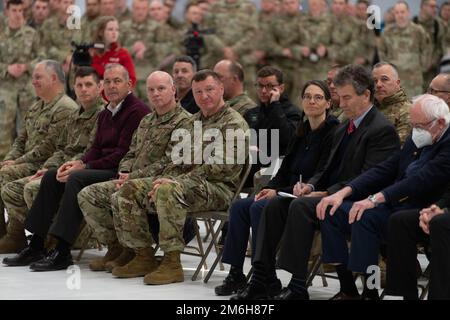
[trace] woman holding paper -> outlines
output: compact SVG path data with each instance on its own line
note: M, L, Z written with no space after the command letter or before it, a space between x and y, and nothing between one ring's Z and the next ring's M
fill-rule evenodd
M331 104L331 95L326 83L317 79L306 83L301 93L301 101L304 112L303 119L299 124L296 134L288 148L288 152L276 176L269 182L267 187L262 190L253 198L240 199L232 204L230 212L228 233L226 239L222 261L231 265L230 271L223 284L215 288L215 294L220 295L230 295L246 285L246 278L243 272L243 267L250 229L252 230L252 247L254 252L256 242L259 220L264 207L269 199L276 197L279 192L289 194L295 199L294 193L300 196L298 192L301 188L303 181L307 182L310 177L326 163L331 146L332 136L339 122L336 118L327 114Z

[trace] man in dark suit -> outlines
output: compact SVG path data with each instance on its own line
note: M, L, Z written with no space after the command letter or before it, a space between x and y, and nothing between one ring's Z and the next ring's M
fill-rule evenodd
M314 234L318 227L318 221L315 214L316 206L322 198L339 190L349 181L383 160L400 147L399 138L393 125L373 106L374 84L370 73L362 67L350 65L341 69L333 81L340 99L340 105L347 120L337 129L329 159L324 169L314 175L306 184L298 185L294 190L295 196L309 195L293 200L289 198L277 197L269 201L263 212L259 226L256 250L253 266L254 272L251 280L245 289L232 299L253 299L264 298L278 294L275 299L307 299L306 283L307 267ZM283 269L293 274L290 284L280 293L281 285L275 274L275 260L278 244L280 248L278 265Z
M131 93L131 83L127 70L120 64L108 64L105 69L104 78L104 91L109 102L103 111L98 114L97 128L92 146L82 155L81 159L66 162L57 169L49 169L43 176L40 189L25 221L25 228L33 234L30 244L17 255L13 257L4 259L2 263L12 266L21 266L30 265L31 270L40 271L48 271L65 269L72 264L70 249L76 238L83 218L77 199L78 192L90 184L109 180L116 177L119 163L122 158L128 151L133 135L141 120L151 109ZM58 240L56 248L44 256L44 241L48 233Z
M450 178L450 130L448 130L450 119L450 112L445 102L439 98L428 94L419 97L410 109L410 122L413 129L412 136L406 139L403 149L350 182L343 188L334 194L323 199L317 207L317 216L320 220L320 227L322 238L323 262L337 264L341 267L346 267L346 277L340 278L341 290L335 298L346 299L358 297L358 292L352 277L352 271L365 275L363 298L378 299L378 290L367 281L370 266L377 266L380 246L387 238L388 220L392 213L402 210L423 208L429 206L441 197ZM390 233L392 243L388 242L388 247L397 240L397 235ZM351 248L349 253L346 237L351 234ZM404 251L405 247L399 247L396 252ZM392 218L395 226L396 214ZM413 259L413 267L415 270L415 260ZM391 278L391 284L397 281ZM400 274L404 269L400 267Z

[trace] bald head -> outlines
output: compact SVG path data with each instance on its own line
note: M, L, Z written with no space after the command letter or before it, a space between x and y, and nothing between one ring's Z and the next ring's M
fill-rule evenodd
M162 115L172 110L176 107L175 95L176 91L173 80L170 74L163 71L155 71L148 76L146 83L147 91L147 95L150 105L155 111L158 115Z
M220 60L214 67L214 71L219 75L220 79L223 83L224 87L224 99L229 100L243 93L244 87L243 83L244 81L244 74L242 66L238 63L230 60Z
M428 93L432 94L442 99L446 102L449 107L450 105L450 74L439 74L432 80L430 84L428 89Z

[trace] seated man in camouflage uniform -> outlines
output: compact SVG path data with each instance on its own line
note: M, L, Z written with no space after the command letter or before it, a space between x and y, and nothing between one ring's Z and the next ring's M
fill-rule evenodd
M134 258L134 251L121 246L116 235L113 218L111 212L111 195L115 194L127 180L132 179L157 176L162 173L163 169L170 161L172 146L170 139L172 131L185 125L191 115L175 102L175 87L171 76L165 72L156 71L147 78L147 90L149 102L155 110L142 120L133 138L129 151L119 164L119 179L93 184L83 189L78 195L78 200L80 207L87 222L94 231L98 240L108 246L108 253L102 258L93 260L89 265L90 269L94 271L112 270L115 266L122 266Z
M373 68L372 73L372 77L375 83L375 105L383 114L395 127L400 139L402 145L411 132L411 127L409 121L409 110L412 105L401 85L397 67L391 63L385 62L379 62Z
M33 176L28 176L8 183L2 187L1 193L9 218L7 234L0 241L0 253L12 253L21 251L27 244L24 232L23 224L28 212L27 202L24 198L24 189L26 188L28 194L36 195L40 186L41 178L49 168L57 168L67 161L79 159L82 155L88 143L98 115L103 105L103 101L100 95L101 88L99 82L99 78L95 70L90 67L82 67L75 73L75 92L80 105L77 112L72 114L63 130L58 142L57 149L52 155Z
M217 74L209 70L202 70L194 76L192 86L194 97L201 111L190 119L188 130L178 130L175 134L177 138L182 138L183 149L177 145L172 154L172 161L158 178L148 178L127 181L112 199L115 225L118 238L122 245L134 250L137 256L124 266L114 268L112 272L116 277L130 277L145 276L144 284L165 284L185 281L180 259L180 253L185 245L182 238L182 230L187 214L207 210L224 210L228 207L239 181L246 154L246 141L244 132L248 129L246 122L239 114L223 102L224 87ZM159 246L164 252L162 263L158 266L152 245L155 241L148 231L147 214L149 209L147 195L151 198L151 204L156 211L160 223ZM210 133L208 139L198 132ZM191 146L191 137L195 138ZM223 147L226 146L226 154ZM183 151L180 159L180 151Z
M24 126L19 135L15 140L11 149L0 164L0 186L4 186L9 182L32 175L39 169L44 162L55 150L58 138L66 123L67 118L77 110L77 103L67 96L64 92L65 75L60 64L52 60L46 60L37 64L34 69L32 76L32 82L36 94L39 99L36 103L29 108L24 120ZM0 199L0 237L6 233L5 226L3 200Z

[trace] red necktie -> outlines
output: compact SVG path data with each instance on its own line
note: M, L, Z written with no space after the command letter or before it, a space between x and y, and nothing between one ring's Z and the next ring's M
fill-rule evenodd
M351 121L350 119L349 124L347 130L347 134L349 135L354 132L356 128L352 119Z

